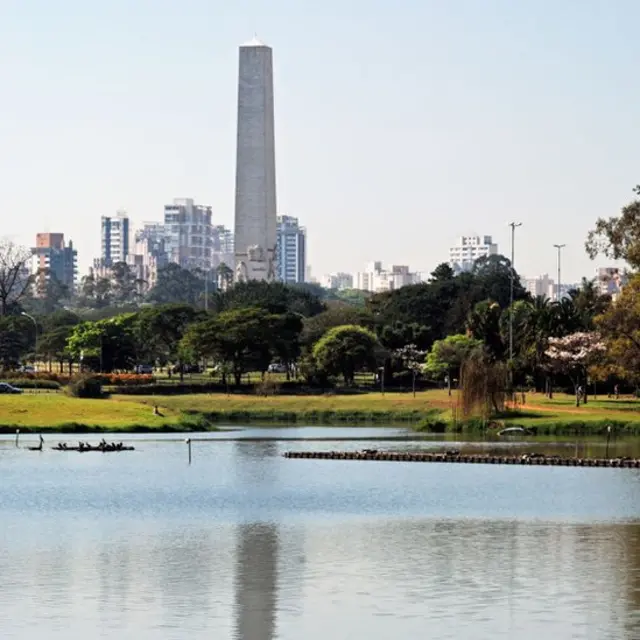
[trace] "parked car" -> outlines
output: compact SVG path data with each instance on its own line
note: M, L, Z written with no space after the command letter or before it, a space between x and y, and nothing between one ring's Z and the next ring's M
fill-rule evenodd
M138 374L153 374L153 366L146 364L138 364L135 368L135 372Z
M27 373L35 373L35 370L33 366L26 365L21 367L20 368L20 372Z
M17 388L8 383L0 382L0 394L19 394L23 393L22 389Z
M286 373L287 371L287 366L281 363L271 363L268 367L268 372L271 373Z

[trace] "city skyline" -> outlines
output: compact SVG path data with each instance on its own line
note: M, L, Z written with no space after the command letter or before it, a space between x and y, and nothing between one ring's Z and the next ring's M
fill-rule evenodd
M357 2L347 7L330 1L310 14L289 2L277 1L267 8L254 3L224 11L222 18L205 0L193 0L188 9L162 6L151 12L135 0L87 8L75 0L63 0L55 6L36 0L2 11L2 44L11 63L0 70L0 79L13 100L5 102L0 132L7 152L0 161L4 179L0 191L6 208L23 212L22 224L3 228L3 234L28 247L36 232L64 230L78 248L81 273L99 253L95 230L98 219L124 207L135 220L147 219L180 193L212 206L214 223L233 226L237 45L255 29L276 48L279 213L301 216L310 232L309 250L316 275L337 269L354 271L374 257L389 263L408 263L423 272L446 260L449 245L456 236L490 233L504 252L509 245L508 221L515 217L524 223L516 238L516 269L525 274L553 272L555 243L566 244L563 271L572 282L610 260L589 261L583 249L584 239L598 216L615 215L632 197L631 188L638 180L634 157L640 135L635 126L639 89L629 82L631 62L640 49L631 27L640 7L621 1L609 3L605 19L596 1L583 2L579 13L546 1L527 6L499 3L489 8L406 2L401 14ZM196 45L178 50L166 46L177 30L190 33ZM145 37L124 39L115 49L110 34L123 30L122 24ZM180 99L198 90L197 100ZM384 27L385 39L374 36Z

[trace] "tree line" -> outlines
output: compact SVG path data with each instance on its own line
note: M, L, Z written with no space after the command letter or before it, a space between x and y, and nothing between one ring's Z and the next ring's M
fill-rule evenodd
M36 358L62 368L79 364L100 372L129 371L139 363L184 365L204 361L237 384L247 371L266 372L274 362L309 384L325 385L338 379L351 386L358 371L375 372L387 384L415 385L416 378L450 386L460 377L462 365L472 357L504 365L510 385L550 391L554 385L572 385L577 390L597 381L637 385L640 381L640 277L633 275L616 301L600 293L596 282L586 281L559 302L529 296L507 257L491 256L477 260L471 271L455 275L447 264L438 265L426 282L382 293L349 292L340 295L313 284L290 286L281 283L247 282L205 292L202 275L171 265L160 271L156 285L144 296L127 265L115 264L108 278L85 277L74 297L54 288L32 297L19 265L24 255L15 245L0 242L0 366L7 369ZM620 216L598 220L586 243L587 253L625 260L632 270L640 269L640 200L624 206Z

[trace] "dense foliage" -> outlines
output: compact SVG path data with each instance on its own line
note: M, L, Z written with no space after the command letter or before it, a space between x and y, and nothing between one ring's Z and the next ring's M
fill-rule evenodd
M71 376L79 372L127 373L160 366L181 374L199 365L220 375L227 384L241 385L245 373L277 371L291 378L322 386L339 381L352 386L361 370L376 374L384 384L446 383L461 378L466 363L472 361L497 372L508 370L513 384L550 390L552 383L579 389L596 380L608 383L640 384L640 276L632 276L616 302L600 294L596 283L587 281L559 302L529 296L505 256L491 256L477 260L472 271L456 275L446 264L438 265L427 282L376 294L328 291L315 284L290 286L280 283L251 282L231 285L229 268L222 265L218 274L206 274L171 265L161 271L154 287L147 294L125 263L114 264L109 274L85 276L74 295L50 278L36 293L23 276L28 254L9 242L0 242L0 368L26 380L30 377L24 365L37 361L59 376ZM640 265L640 202L635 201L624 207L619 217L598 220L587 240L587 252L625 259L634 269ZM513 352L508 336L513 335Z

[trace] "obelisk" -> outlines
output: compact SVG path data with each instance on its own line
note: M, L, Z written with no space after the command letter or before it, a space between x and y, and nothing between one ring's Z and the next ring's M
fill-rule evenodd
M272 49L259 40L255 38L239 48L239 65L235 210L235 281L260 280L272 281L275 277L276 221L276 194Z

